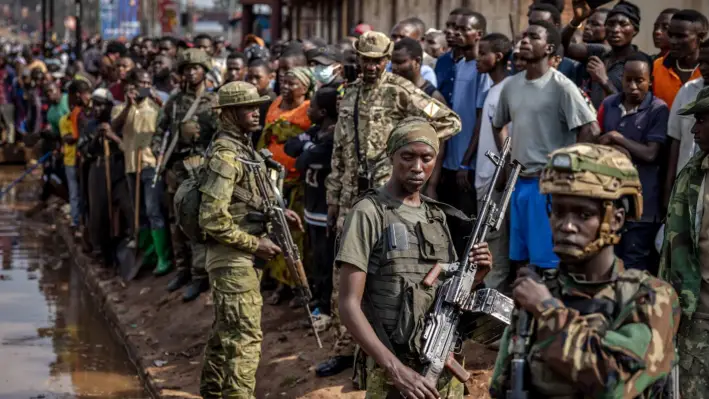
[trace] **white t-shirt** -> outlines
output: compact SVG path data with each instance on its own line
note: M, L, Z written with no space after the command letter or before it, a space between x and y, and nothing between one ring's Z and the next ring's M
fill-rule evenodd
M481 116L480 134L477 151L475 174L475 187L478 200L482 200L490 185L495 169L495 165L486 157L487 150L495 154L499 154L493 135L492 121L498 104L501 91L508 79L506 78L490 88L484 103Z

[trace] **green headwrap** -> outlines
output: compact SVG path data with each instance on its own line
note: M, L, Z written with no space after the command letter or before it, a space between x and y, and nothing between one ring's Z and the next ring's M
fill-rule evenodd
M391 156L398 150L408 144L418 142L427 144L433 148L437 154L439 150L439 140L436 132L429 122L424 119L416 117L409 117L400 122L391 133L387 141L387 155Z
M306 87L306 91L305 95L306 99L310 99L315 89L315 80L310 69L306 67L296 67L289 70L286 74L286 76L294 77L299 81Z

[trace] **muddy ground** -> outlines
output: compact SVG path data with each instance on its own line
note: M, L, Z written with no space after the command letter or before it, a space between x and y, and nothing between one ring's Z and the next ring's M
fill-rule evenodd
M70 241L70 247L76 263L81 267L98 302L102 303L108 319L114 324L119 336L123 339L130 355L144 373L147 387L160 397L198 398L199 379L203 348L210 330L213 314L212 304L208 295L202 295L198 300L183 305L180 292L167 293L165 287L172 275L157 278L147 275L126 285L109 271L101 268L79 250L78 246ZM318 349L314 338L307 328L303 328L304 311L291 309L284 304L279 306L264 305L262 321L264 336L262 356L257 375L257 398L277 397L292 398L364 398L364 392L354 390L350 381L351 369L335 377L319 378L314 375L314 366L327 358L333 339L332 331L321 333L324 349ZM468 383L471 398L488 398L487 386L496 353L473 343L465 345L466 366L474 375ZM58 229L66 239L71 239L65 224Z

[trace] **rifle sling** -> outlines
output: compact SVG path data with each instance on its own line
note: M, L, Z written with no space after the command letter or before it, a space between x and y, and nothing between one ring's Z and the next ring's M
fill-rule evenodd
M359 135L359 112L360 92L360 88L358 88L354 108L354 141L356 153L359 162L363 167L364 173L366 177L369 177L369 173L366 155L361 153L361 147Z
M167 165L170 157L174 151L180 136L179 127L177 132L173 131L171 132L172 134L171 140L167 149L164 155L162 165ZM190 107L184 117L182 118L181 123L188 121L195 113L202 97L205 91L203 90L193 101ZM176 113L176 104L177 103L173 102L173 106L172 121L174 124ZM165 166L160 166L161 171Z

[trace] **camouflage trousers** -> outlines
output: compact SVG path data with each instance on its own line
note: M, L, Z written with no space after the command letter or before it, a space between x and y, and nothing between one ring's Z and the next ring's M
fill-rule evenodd
M255 398L256 372L260 358L261 344L263 337L261 329L261 314L263 301L257 284L253 289L244 291L243 278L245 273L256 273L252 267L247 272L241 268L220 268L209 271L215 314L212 330L206 346L200 384L200 393L204 399L228 398L249 399Z
M205 268L205 257L206 249L203 244L191 242L184 234L179 227L173 223L171 226L171 238L175 264L178 271L189 271L193 278L207 277L207 272ZM186 179L185 172L180 169L177 165L182 165L182 162L176 162L171 169L167 171L165 177L167 185L167 198L172 218L174 221L174 195L181 182Z
M695 317L691 320L683 317L680 326L677 336L677 340L679 355L679 366L680 390L682 398L703 399L709 399L709 320L700 319Z
M331 300L332 328L334 332L335 342L330 353L331 356L354 356L356 344L345 326L341 323L338 305L339 305L340 269L338 266L333 266L333 286Z
M368 357L366 361L367 365L366 386L366 399L385 399L389 397L398 399L402 397L399 393L394 391L392 381L387 375L384 369L377 365L371 357ZM464 384L446 372L439 381L437 388L441 399L462 399L464 396Z

